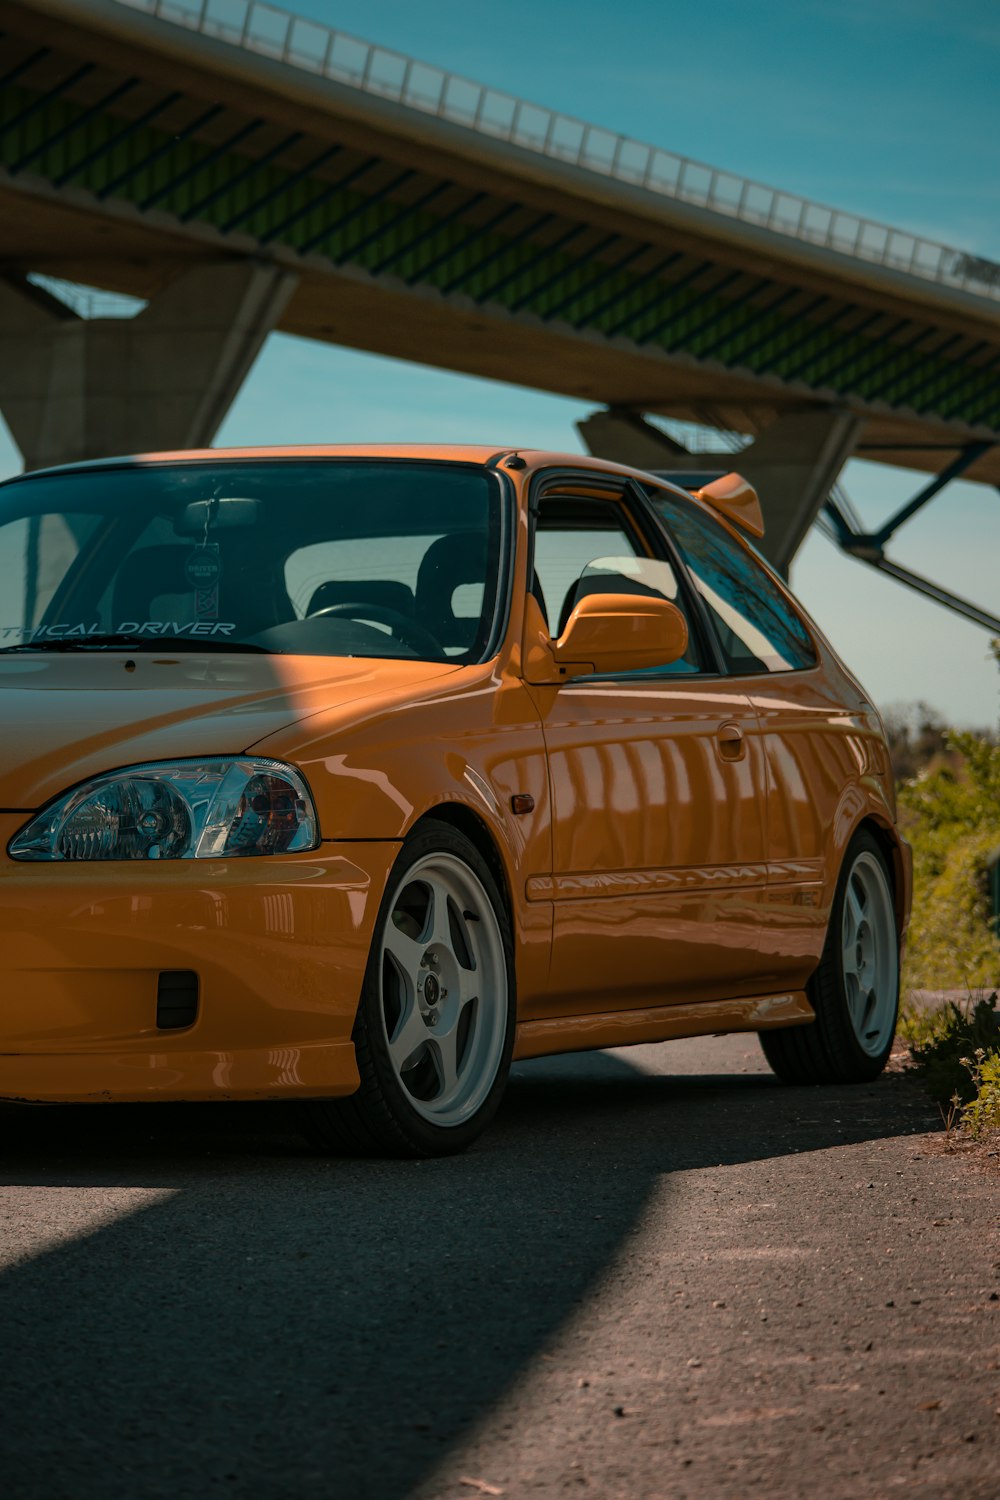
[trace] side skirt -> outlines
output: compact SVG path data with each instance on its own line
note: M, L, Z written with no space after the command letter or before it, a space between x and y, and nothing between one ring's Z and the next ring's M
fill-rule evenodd
M816 1015L803 990L771 995L564 1017L548 1018L521 1023L517 1029L513 1059L518 1060L547 1055L739 1031L755 1031L810 1023Z

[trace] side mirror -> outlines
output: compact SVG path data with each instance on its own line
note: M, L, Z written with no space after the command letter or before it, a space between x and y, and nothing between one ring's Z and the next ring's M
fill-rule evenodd
M679 608L664 598L617 594L594 594L584 597L573 610L560 639L549 643L540 611L530 595L526 623L525 677L532 683L553 683L588 674L624 672L667 665L683 656L688 646L687 623Z

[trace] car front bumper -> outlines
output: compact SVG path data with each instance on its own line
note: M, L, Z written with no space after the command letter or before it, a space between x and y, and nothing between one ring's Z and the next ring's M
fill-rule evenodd
M332 1097L352 1093L359 1083L351 1035L378 908L399 844L390 842L327 843L310 855L204 861L74 864L10 861L5 849L26 815L0 815L0 1099L54 1102ZM198 1006L194 1023L177 1030L157 1027L157 996L162 974L196 974Z

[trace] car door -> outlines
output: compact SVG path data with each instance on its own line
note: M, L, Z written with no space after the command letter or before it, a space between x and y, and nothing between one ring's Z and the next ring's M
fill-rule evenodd
M764 768L757 719L745 692L719 672L700 622L640 493L620 488L599 489L592 474L556 476L535 486L532 588L555 638L582 592L660 592L677 604L688 618L690 640L686 657L661 669L574 680L533 689L548 752L552 816L552 876L532 882L534 897L553 902L553 946L549 989L536 1014L559 1016L759 993L758 908L765 887Z
M654 506L665 522L704 605L733 683L746 693L760 721L767 778L767 839L768 891L761 908L761 954L768 967L764 976L773 988L802 986L820 957L828 921L837 821L847 813L850 822L850 788L863 771L872 737L845 705L845 681L822 666L811 634L781 586L751 552L694 502L662 490L653 492Z

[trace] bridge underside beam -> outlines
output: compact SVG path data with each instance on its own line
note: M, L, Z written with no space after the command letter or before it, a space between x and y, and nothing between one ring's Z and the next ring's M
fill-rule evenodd
M0 282L0 335L5 355L0 366L0 406L27 469L110 455L209 445L270 330L276 326L296 285L296 275L275 266L243 260L196 265L186 270L133 318L81 318L25 281L13 278Z
M759 490L766 526L761 550L779 571L786 573L797 550L830 493L847 458L853 453L863 422L853 413L839 406L784 413L771 423L750 447L733 454L727 466L738 470ZM589 452L613 461L653 470L687 470L705 465L701 456L695 457L639 415L614 409L596 413L577 426Z
M425 86L407 69L396 100L297 65L295 48L284 62L198 32L222 25L194 0L179 0L160 18L105 0L0 0L0 265L152 298L181 264L237 255L285 266L300 278L279 325L288 333L752 435L786 413L845 405L864 417L867 452L874 460L933 472L968 443L1000 437L1000 300L993 294L998 268L955 253L941 263L968 285L944 285L922 265L914 238L891 232L881 264L859 255L857 234L837 248L816 243L813 224L803 236L719 212L631 172L608 177L540 149L530 109L506 141L491 126L410 106ZM1000 448L977 460L967 477L1000 484Z

